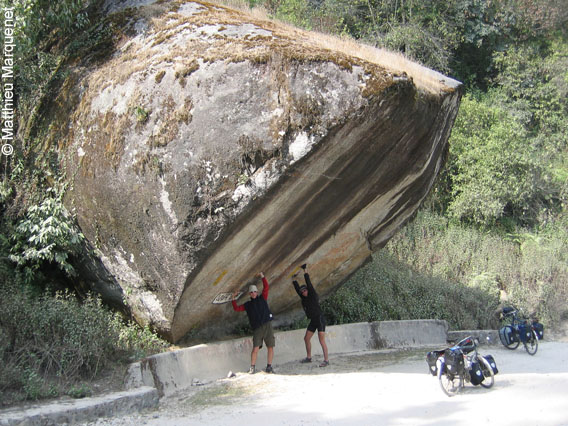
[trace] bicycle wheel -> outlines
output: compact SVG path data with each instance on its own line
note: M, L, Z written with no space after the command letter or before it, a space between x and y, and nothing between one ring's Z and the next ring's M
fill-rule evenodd
M508 349L513 350L517 349L520 344L520 342L518 341L511 343L507 345L508 344L504 344L504 346Z
M482 387L487 388L491 388L494 383L494 373L492 368L489 362L481 355L477 355L477 359L480 365L484 378L483 382L480 383Z
M527 352L531 355L537 354L536 353L538 349L538 336L537 336L535 331L531 329L531 336L529 340L525 342L523 342L523 344Z
M464 379L462 375L456 375L440 374L439 379L440 385L445 394L450 397L456 395L464 385Z

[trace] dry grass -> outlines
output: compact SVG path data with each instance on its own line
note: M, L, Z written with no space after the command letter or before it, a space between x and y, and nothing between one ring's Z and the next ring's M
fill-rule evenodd
M265 62L270 58L272 52L278 51L285 57L298 60L330 61L348 69L353 65L361 65L368 71L381 69L394 76L408 75L419 89L435 94L445 91L453 91L455 85L451 79L407 59L403 55L360 43L351 38L336 36L319 32L303 30L271 18L263 7L250 9L246 0L215 0L211 2L202 2L208 12L188 17L179 16L173 20L167 12L175 12L181 4L176 2L155 4L141 9L138 13L145 17L154 26L154 37L149 41L153 47L167 42L176 35L180 26L239 25L246 21L272 32L272 37L260 36L243 40L231 39L218 34L216 44L194 42L189 56L200 57L207 61L223 60ZM148 58L157 54L149 48L143 52L129 52L136 59L134 64L118 68L130 75L133 67L146 67ZM167 62L169 58L162 59ZM188 52L183 52L186 57Z
M261 6L257 6L251 9L248 4L247 0L210 0L210 2L214 4L218 4L250 14L252 16L257 19L270 20L269 15L266 9Z
M312 32L312 36L316 43L327 49L333 49L358 58L368 62L377 64L391 71L396 74L401 74L405 73L412 78L416 85L430 91L435 92L440 90L449 89L443 82L444 76L419 64L408 59L401 53L380 49L367 45L359 43L351 38L342 38L327 34Z
M343 37L312 31L307 31L296 28L286 23L270 18L266 10L262 7L249 8L248 3L244 0L215 0L211 2L241 11L260 21L268 21L276 25L280 31L292 34L305 42L328 50L340 52L348 56L357 58L369 63L376 64L398 75L406 74L411 77L417 86L430 92L436 93L440 91L452 91L454 87L452 80L407 58L401 53L377 48L361 43L350 37Z

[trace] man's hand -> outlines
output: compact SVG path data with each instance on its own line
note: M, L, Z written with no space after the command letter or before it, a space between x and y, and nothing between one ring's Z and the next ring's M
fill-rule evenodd
M238 290L235 290L232 295L232 300L236 300L236 297L238 293Z
M257 275L258 277L262 279L263 277L264 279L264 274L263 272L259 272Z

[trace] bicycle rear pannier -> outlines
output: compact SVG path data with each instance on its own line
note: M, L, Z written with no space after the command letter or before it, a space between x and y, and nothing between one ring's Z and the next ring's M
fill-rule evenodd
M530 340L531 338L531 327L526 323L522 323L518 325L518 332L520 340L524 343Z
M480 384L484 380L484 376L479 362L477 360L473 360L471 364L469 371L470 380L471 384L475 385L476 386Z
M428 364L430 373L434 376L436 376L438 372L436 363L437 363L438 358L442 355L443 355L444 351L432 351L427 353L426 360Z
M544 327L541 323L534 321L532 324L533 328L535 331L537 335L539 340L543 340L544 336Z
M464 357L462 352L460 348L448 348L444 353L446 373L454 375L463 374L465 368L464 365Z
M499 331L499 336L501 341L503 345L507 346L519 341L511 325L504 325Z
M515 309L512 307L505 307L502 309L502 313L506 316L512 313Z
M494 375L498 373L498 369L494 358L492 355L486 355L484 356L483 356L489 363L493 371Z

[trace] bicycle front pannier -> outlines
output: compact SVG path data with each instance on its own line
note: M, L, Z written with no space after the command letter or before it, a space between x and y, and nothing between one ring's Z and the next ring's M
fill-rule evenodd
M535 331L537 335L539 340L543 340L544 336L544 325L536 321L535 320L532 324L533 328Z
M518 325L518 332L521 342L526 342L530 340L531 338L531 328L526 322Z
M461 374L464 372L464 357L461 349L457 348L448 348L444 353L446 373L454 375Z
M483 356L489 363L493 371L494 375L498 373L498 369L494 358L492 355L486 355L484 356Z
M471 364L469 371L471 385L472 384L476 386L483 382L484 378L484 377L480 364L477 360L473 360Z
M507 346L512 344L518 341L517 337L515 334L511 325L504 325L499 331L499 336L501 341L503 345Z

